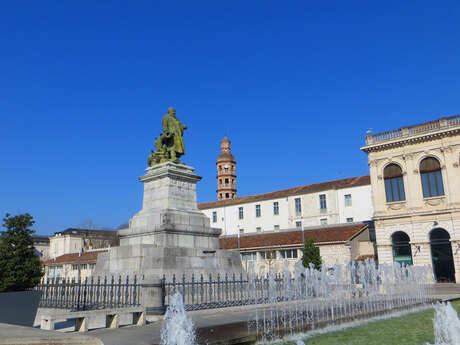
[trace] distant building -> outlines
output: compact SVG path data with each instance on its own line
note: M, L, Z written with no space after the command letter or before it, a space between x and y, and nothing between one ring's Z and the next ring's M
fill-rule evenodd
M305 238L313 239L320 250L320 254L325 264L327 269L335 264L344 264L352 260L367 258L376 259L373 240L373 223L356 223L311 227L303 230L295 229L282 230L277 232L272 231L259 233L225 236L220 237L220 249L236 250L240 252L244 268L248 270L253 269L256 274L271 272L282 272L286 270L293 271L295 265L301 261Z
M56 234L50 237L50 247L49 252L50 258L58 257L66 254L79 253L94 249L98 249L111 247L119 245L119 241L117 231L113 230L102 230L86 229L70 228L63 231L54 233Z
M367 221L372 218L373 210L371 198L371 189L369 175L349 178L301 186L278 191L226 200L221 200L199 204L198 207L210 218L212 227L221 228L224 235L230 235L274 231L293 228L302 229L307 227Z
M70 228L60 232L56 232L53 236L49 236L49 259L44 262L45 272L45 278L76 279L83 279L90 277L97 261L97 257L100 253L105 252L111 247L118 246L119 242L117 231L113 230L102 230L86 229Z
M107 251L103 249L101 250L93 250L88 252L65 254L48 260L44 262L44 270L45 272L44 279L68 279L83 280L90 277L95 267L98 255Z
M34 243L34 247L36 251L36 255L39 256L41 261L45 261L49 259L49 251L50 241L48 236L36 235L32 235L32 236Z
M368 154L373 198L376 239L379 262L384 263L397 262L410 265L432 265L435 278L439 282L460 282L460 120L460 115L429 122L366 136L366 145L360 148Z

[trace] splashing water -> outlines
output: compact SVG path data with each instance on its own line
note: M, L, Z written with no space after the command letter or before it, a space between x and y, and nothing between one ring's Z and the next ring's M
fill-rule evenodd
M460 344L460 321L457 313L449 301L446 303L438 303L434 305L435 311L435 317L433 321L434 325L435 339L435 345L455 345Z
M293 336L307 330L314 330L330 326L336 326L344 323L369 319L374 317L412 309L417 306L422 306L431 301L432 268L428 266L403 266L397 263L389 265L381 264L377 266L374 261L368 260L362 262L352 262L345 265L337 265L318 271L312 266L305 268L300 265L296 266L294 272L285 271L282 275L270 273L249 278L246 293L248 304L263 305L256 309L254 320L250 321L248 328L255 333L262 343L276 341L284 337Z
M194 325L191 319L186 314L182 295L177 291L170 299L170 303L164 317L164 323L161 332L161 345L196 345L196 337Z
M296 345L305 345L305 343L301 340L297 340L296 343Z

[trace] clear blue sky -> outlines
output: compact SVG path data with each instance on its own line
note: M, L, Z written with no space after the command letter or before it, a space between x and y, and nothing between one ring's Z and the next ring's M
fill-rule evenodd
M460 1L275 1L177 1L106 1L55 1L3 2L0 6L0 106L1 124L0 147L0 214L29 212L35 217L37 233L48 234L81 224L90 219L99 226L116 227L130 218L141 208L142 184L136 179L144 173L147 157L160 130L161 117L169 106L176 106L178 116L188 127L185 136L187 154L182 159L204 178L198 185L198 202L216 200L215 164L221 138L228 134L237 160L239 196L250 195L299 185L368 174L367 157L359 149L369 128L377 132L460 113Z

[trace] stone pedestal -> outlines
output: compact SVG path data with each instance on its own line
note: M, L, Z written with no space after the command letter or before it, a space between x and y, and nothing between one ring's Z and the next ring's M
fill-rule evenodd
M128 229L119 230L120 242L120 247L111 248L109 252L99 255L94 274L99 275L113 274L130 275L137 274L152 278L172 275L222 273L240 273L242 269L241 260L238 253L218 249L219 245L218 238L221 233L221 229L211 228L209 218L197 208L196 193L196 183L202 178L194 174L194 167L168 162L147 169L147 174L138 179L144 184L143 208L130 220Z

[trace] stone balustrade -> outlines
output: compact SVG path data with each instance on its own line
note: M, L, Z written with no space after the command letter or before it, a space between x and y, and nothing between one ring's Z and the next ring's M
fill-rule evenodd
M367 135L365 139L366 141L366 145L371 145L393 140L401 138L405 138L418 135L432 132L436 131L460 126L460 115L456 115L451 117L443 118L433 121L425 123L397 129L389 131L379 133L375 134Z

